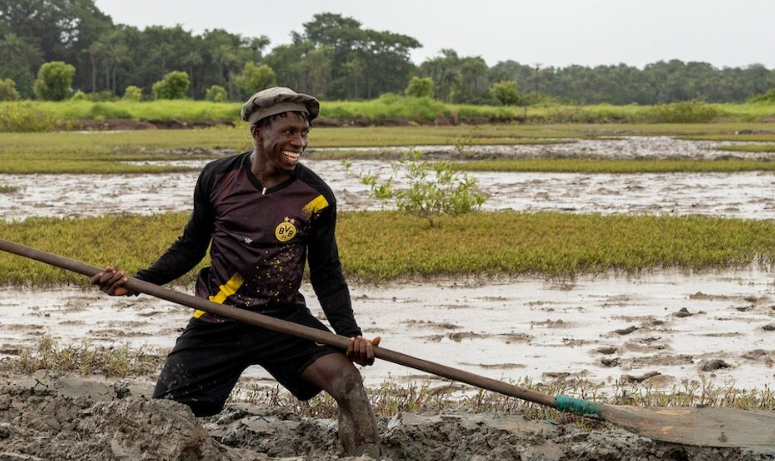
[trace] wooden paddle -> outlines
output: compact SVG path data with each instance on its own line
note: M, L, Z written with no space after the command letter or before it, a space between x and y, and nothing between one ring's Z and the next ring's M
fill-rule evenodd
M374 355L378 358L481 388L564 411L587 415L593 415L646 437L662 441L697 446L750 448L762 452L775 452L775 415L771 412L754 412L728 408L698 407L651 408L607 405L561 395L554 396L502 382L451 367L413 357L381 347L374 347ZM241 309L212 302L135 279L131 277L125 285L129 289L189 307L275 331L300 337L346 350L349 338ZM0 239L0 250L26 257L91 277L104 269Z

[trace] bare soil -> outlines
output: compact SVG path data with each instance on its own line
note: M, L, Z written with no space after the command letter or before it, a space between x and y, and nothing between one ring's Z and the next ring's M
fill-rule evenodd
M150 386L130 381L113 382L39 373L33 376L0 376L0 460L77 460L81 461L136 460L323 460L354 459L343 456L336 434L336 421L308 418L270 408L244 404L232 404L216 417L197 419L186 406L170 401L149 399ZM657 442L593 420L590 428L582 430L572 424L525 419L522 415L476 414L429 414L399 413L391 418L381 418L378 422L385 460L539 460L703 460L756 460L775 459L775 455L742 449L718 449L693 447Z

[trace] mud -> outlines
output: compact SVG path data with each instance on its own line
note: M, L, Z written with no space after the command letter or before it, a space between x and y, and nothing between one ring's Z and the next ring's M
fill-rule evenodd
M621 213L685 215L706 215L758 219L775 219L775 203L772 199L775 177L771 172L638 174L632 175L558 173L498 173L478 172L472 174L488 197L484 206L485 210L558 211L577 213ZM4 185L18 187L18 191L0 195L0 207L3 220L21 220L33 216L80 217L127 213L152 214L191 210L192 194L198 172L194 171L184 173L141 175L0 175ZM670 158L719 158L730 154L716 149L727 143L674 140L666 137L635 137L612 140L581 140L575 143L545 146L476 146L470 153L456 154L453 146L423 146L438 157L454 155L503 158L537 157ZM305 163L318 173L336 193L340 210L373 210L383 208L383 204L369 197L368 187L362 184L356 173L370 171L386 179L392 172L389 162L378 160L354 160L349 172L341 161L305 159ZM161 162L143 162L148 164L202 167L207 161L185 159L188 151L183 151L180 160ZM771 155L740 153L738 157L755 158ZM400 187L406 183L399 177L395 184Z
M657 370L662 376L652 389L669 391L675 385L704 379L722 385L730 381L738 388L761 388L774 379L775 289L772 272L753 267L746 270L705 272L657 271L631 276L613 274L577 277L564 283L526 275L515 279L441 279L422 282L402 281L377 285L350 284L356 318L367 336L381 335L385 347L497 379L542 382L586 380L608 393L623 375L640 376ZM134 298L109 298L97 290L60 287L45 290L10 287L0 291L0 358L18 355L23 347L33 347L47 334L64 347L88 340L95 346L109 347L126 343L135 348L146 346L151 354L166 355L192 313L188 309L146 296ZM361 370L368 387L375 387L390 379L403 384L436 378L380 360L373 366ZM249 367L243 377L259 384L274 385L272 377L259 367ZM310 286L304 283L302 290L314 315L325 318ZM722 360L730 366L703 372L702 361ZM693 316L675 315L684 309Z
M60 375L38 373L32 376L0 376L0 460L77 460L81 461L154 460L323 460L356 459L342 456L342 449L337 439L337 423L332 420L308 418L266 407L246 404L229 404L222 413L213 417L199 419L185 406L175 402L149 399L149 385L130 381L112 382ZM431 414L399 413L389 418L380 418L378 424L382 447L380 459L409 461L434 459L487 461L492 460L624 460L775 460L775 455L742 449L718 449L691 447L654 441L590 419L587 429L562 421L529 420L518 414ZM364 461L371 458L365 455L357 459Z

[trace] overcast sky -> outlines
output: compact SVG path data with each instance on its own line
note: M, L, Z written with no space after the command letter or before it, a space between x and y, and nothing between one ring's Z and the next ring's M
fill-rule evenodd
M490 65L509 59L528 64L539 63L543 66L591 65L624 63L639 66L660 60L706 61L718 67L760 63L775 69L775 0L575 0L382 0L285 0L95 0L98 7L118 22L142 28L149 25L181 26L198 34L207 29L221 28L248 36L267 35L271 41L270 47L290 41L290 31L302 31L302 24L320 12L333 12L356 18L367 28L405 34L416 38L423 46L411 55L416 64L436 54L443 48L452 48L462 56L479 55Z

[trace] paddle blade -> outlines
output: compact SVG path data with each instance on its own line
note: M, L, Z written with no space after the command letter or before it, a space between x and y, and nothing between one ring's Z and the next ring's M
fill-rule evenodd
M694 408L685 407L669 408L653 408L601 405L601 418L628 429L642 436L661 441L704 447L733 447L748 448L758 451L775 452L775 412L747 411L731 408L708 407Z

